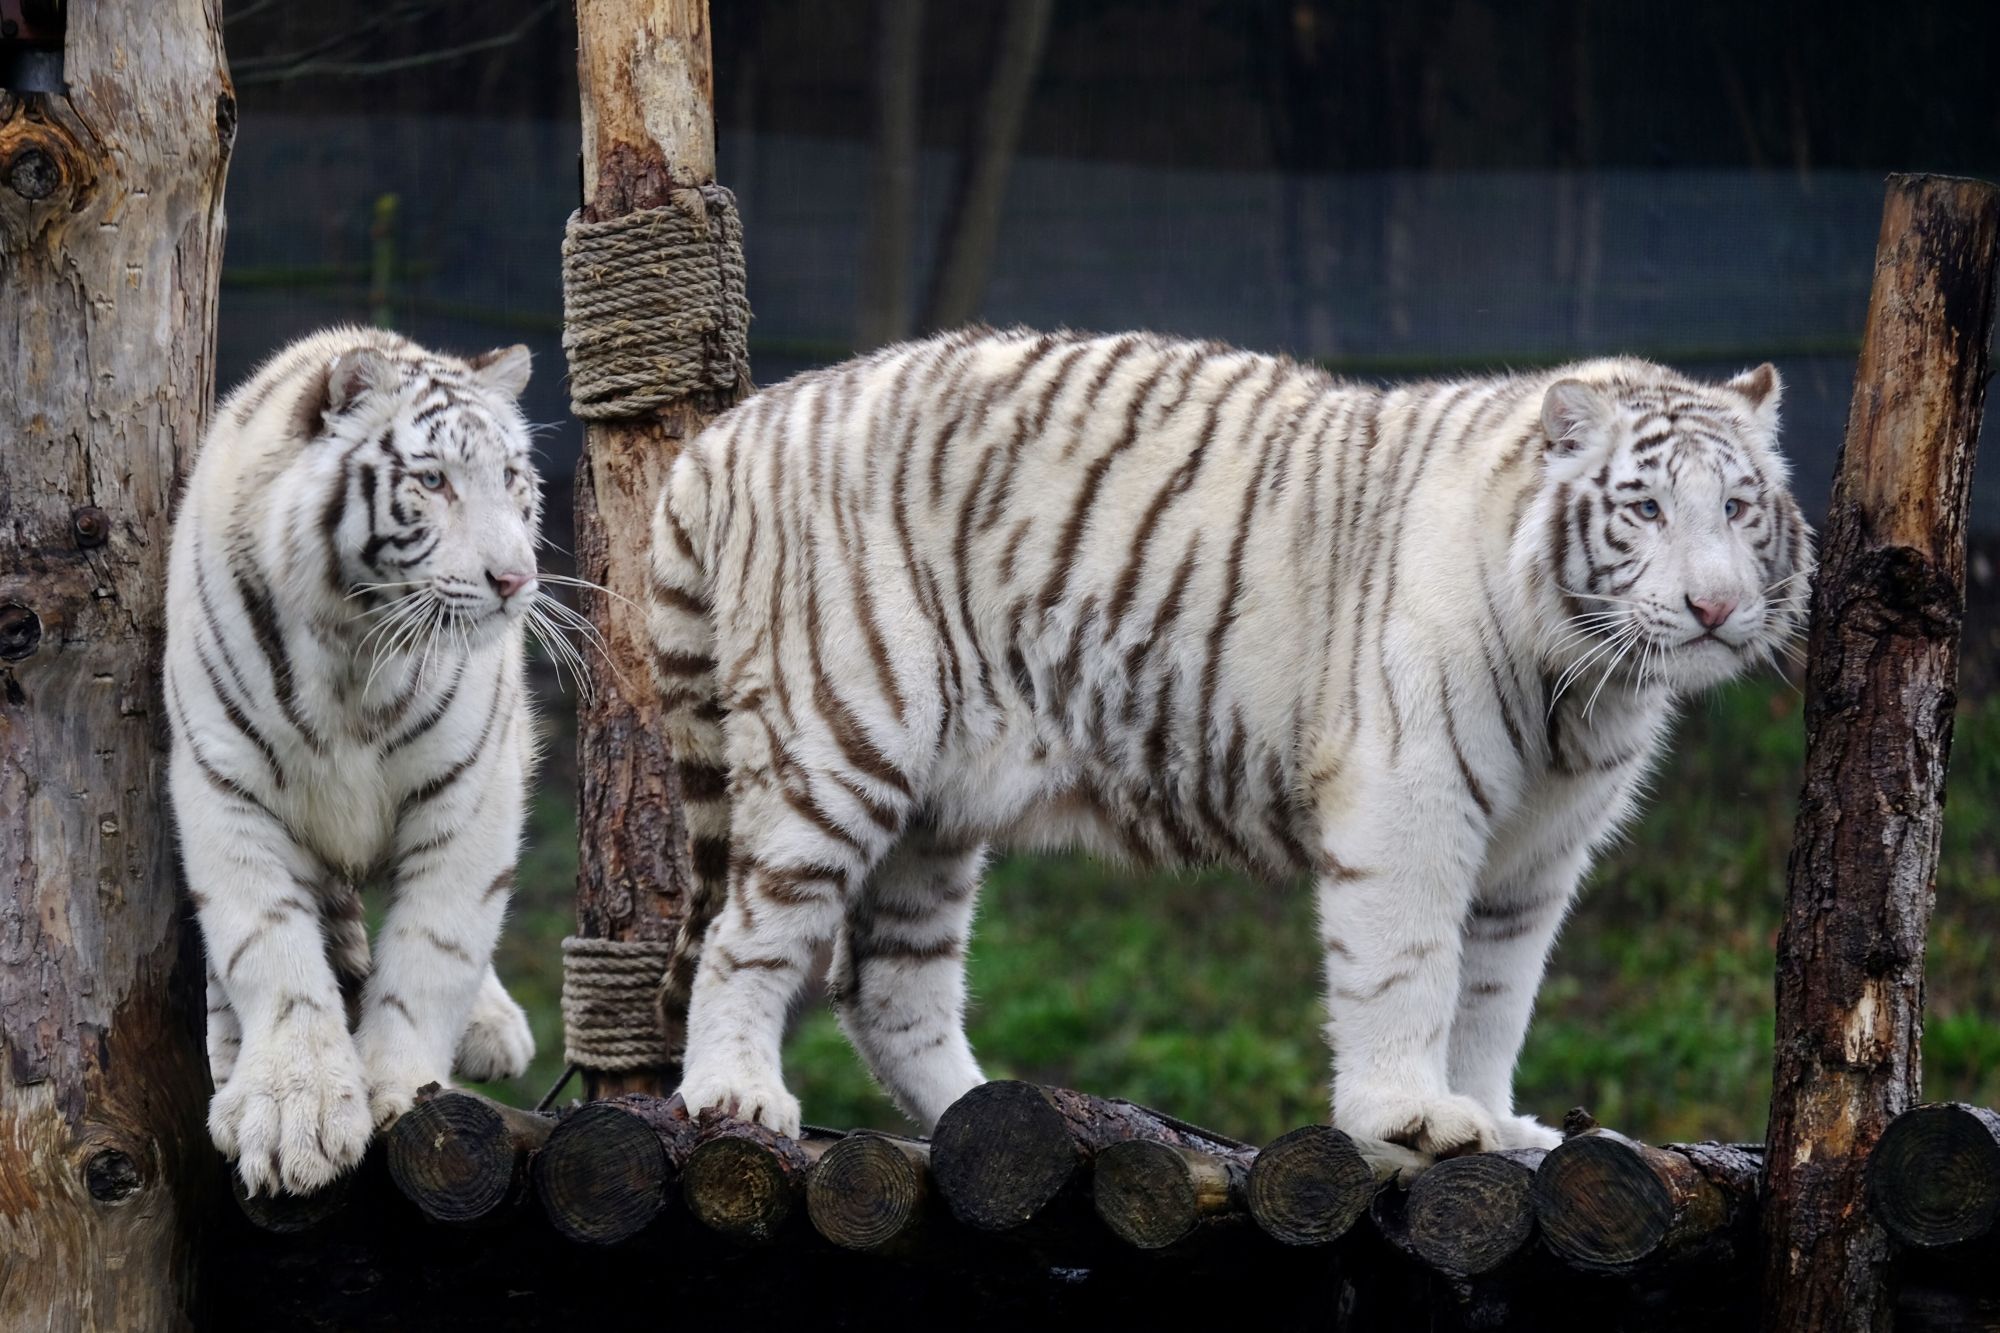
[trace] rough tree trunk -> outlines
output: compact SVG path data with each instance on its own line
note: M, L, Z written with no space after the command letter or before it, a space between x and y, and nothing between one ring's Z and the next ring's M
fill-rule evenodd
M663 737L645 630L648 548L653 508L673 457L734 396L703 396L666 405L644 419L590 424L575 484L577 572L627 600L585 592L580 603L609 646L609 662L596 662L594 694L578 704L578 931L587 937L633 940L670 939L683 908L690 870L680 792ZM594 222L665 204L673 192L713 182L715 168L711 37L706 0L578 0L577 13L583 131L584 217ZM661 1071L586 1074L586 1093L594 1098L629 1092L666 1092Z
M1789 868L1787 912L1779 937L1774 1088L1768 1143L1763 1327L1770 1330L1888 1329L1887 1241L1862 1200L1862 1165L1889 1122L1917 1098L1925 938L1933 901L1964 599L1964 531L1972 458L1980 423L2000 249L2000 190L1980 182L1899 175L1889 181L1870 306L1848 428L1812 601L1806 772Z
M65 48L67 95L0 92L0 1048L0 1328L167 1329L192 1325L197 1242L216 1172L203 1128L207 1083L199 1035L202 974L194 932L177 897L165 793L165 730L156 680L170 507L179 475L192 459L211 399L225 166L237 118L214 0L105 0L70 7Z

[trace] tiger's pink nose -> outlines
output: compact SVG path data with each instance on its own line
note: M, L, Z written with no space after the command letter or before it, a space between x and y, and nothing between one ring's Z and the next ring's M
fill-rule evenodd
M1706 629L1712 630L1722 625L1736 608L1736 601L1718 599L1706 600L1687 597L1687 604L1701 625Z
M496 574L490 571L487 576L489 582L503 601L510 599L523 588L535 582L537 576L532 572L509 571Z

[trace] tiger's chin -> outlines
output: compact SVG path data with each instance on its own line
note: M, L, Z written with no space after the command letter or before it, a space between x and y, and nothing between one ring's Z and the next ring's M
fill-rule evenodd
M1713 688L1743 674L1763 657L1762 644L1753 640L1738 646L1710 636L1674 648L1648 671L1678 694L1691 694Z

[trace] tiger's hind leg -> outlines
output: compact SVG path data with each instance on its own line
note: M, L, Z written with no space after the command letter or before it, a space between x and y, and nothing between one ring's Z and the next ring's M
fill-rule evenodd
M234 1070L242 1039L241 1025L211 961L207 973L206 1004L206 1046L213 1087L221 1088Z
M739 794L732 819L733 851L725 900L704 943L692 992L681 1094L691 1112L715 1107L788 1135L799 1132L800 1106L781 1078L781 1049L788 1011L808 978L815 956L835 942L851 897L894 842L908 800L899 793L864 791L885 785L847 773L815 773L791 766L784 775Z
M930 829L912 830L892 849L850 902L832 973L832 989L844 1029L874 1075L898 1106L928 1134L951 1103L985 1080L964 1033L965 947L972 923L984 848L946 844Z

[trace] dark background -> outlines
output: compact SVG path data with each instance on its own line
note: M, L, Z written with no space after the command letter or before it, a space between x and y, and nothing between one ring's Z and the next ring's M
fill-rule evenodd
M1917 170L2000 177L2000 4L1585 3L1038 0L714 0L719 179L740 197L750 272L753 370L763 383L882 340L965 318L1104 329L1142 326L1286 352L1365 378L1461 373L1625 351L1720 375L1772 358L1786 375L1786 441L1809 514L1823 513L1851 389L1885 173ZM226 18L242 121L230 178L220 360L224 388L280 343L332 320L379 322L460 351L520 340L537 351L529 415L543 423L554 565L562 565L578 432L563 396L557 246L579 187L574 29L569 5L548 0L244 0ZM1648 817L1605 866L1561 949L1521 1074L1526 1107L1549 1115L1579 1100L1642 1135L1757 1137L1768 1084L1770 955L1799 760L1796 689L1767 677L1695 703ZM1079 859L1001 863L973 955L975 1036L990 1067L1137 1097L1254 1138L1324 1112L1311 927L1303 900L1219 875L1132 878ZM1992 538L2000 535L2000 467L1975 482L1972 636L1931 974L1927 1063L1934 1095L2000 1100L1998 819L2000 706L1992 703ZM551 751L502 970L538 1016L546 1077L556 1065L556 941L566 929L574 840L566 702L546 679ZM792 1051L809 1119L893 1121L822 1018L810 1019ZM952 243L979 130L997 115L1018 127L987 255ZM1009 48L1040 5L1048 20L1013 103L1002 95ZM916 26L914 61L883 58L898 16ZM880 108L899 86L914 100L908 136ZM977 293L968 308L932 300L948 273ZM907 209L884 207L883 170L911 181Z

